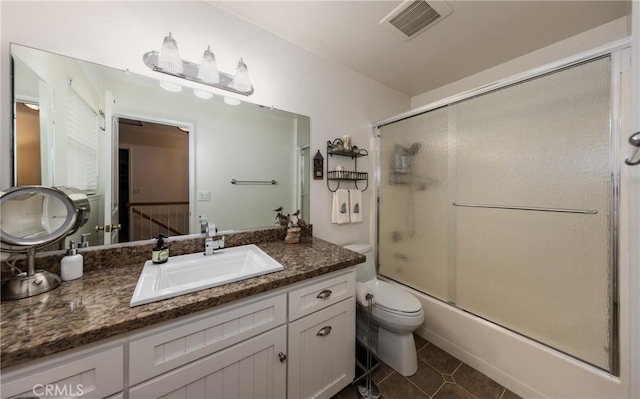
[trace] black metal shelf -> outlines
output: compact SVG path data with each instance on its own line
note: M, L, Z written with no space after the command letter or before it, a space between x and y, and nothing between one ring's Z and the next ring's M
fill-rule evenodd
M334 155L339 156L348 157L354 160L354 170L350 171L342 170L343 171L333 170L329 171L329 161L327 160L326 166L327 182L327 186L330 191L334 192L339 189L341 181L350 181L354 182L356 188L364 192L368 187L368 172L357 172L357 158L368 156L368 151L364 149L360 149L356 146L352 146L349 150L344 149L343 139L337 138L332 141L327 141L327 153L330 157ZM364 189L359 188L357 183L362 181L366 181L366 185ZM329 184L329 181L337 182L336 188L332 190Z

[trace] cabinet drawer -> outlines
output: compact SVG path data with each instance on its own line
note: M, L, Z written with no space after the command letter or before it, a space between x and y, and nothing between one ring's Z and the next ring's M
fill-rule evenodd
M289 293L289 320L292 321L341 301L351 296L355 296L355 271L352 271L294 290Z
M281 399L285 397L286 375L286 364L280 360L278 354L286 352L286 327L282 326L275 329L167 373L130 389L129 399L182 398L191 399L214 398L237 399Z
M103 398L123 390L124 374L124 348L120 346L115 348L71 360L63 360L39 372L25 373L15 380L9 381L2 380L2 398L23 397L57 398L66 397Z
M286 323L286 294L282 294L251 303L234 309L217 312L209 317L140 339L132 341L129 345L130 351L130 360L129 377L131 386L220 350L273 328Z
M328 398L333 396L354 379L355 369L355 297L351 298L321 310L313 314L295 321L289 325L289 367L288 390L289 398L301 399L305 398Z

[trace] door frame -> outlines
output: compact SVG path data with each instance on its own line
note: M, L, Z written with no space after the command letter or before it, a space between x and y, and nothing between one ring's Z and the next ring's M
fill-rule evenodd
M127 112L117 111L112 113L112 120L123 118L152 123L175 126L180 126L188 128L188 170L189 174L188 181L189 187L188 191L189 205L189 234L194 231L196 225L195 214L195 138L195 127L193 123L143 114ZM105 213L110 212L106 209L108 204L111 209L111 196L108 200L105 195ZM111 178L111 189L112 191L114 182ZM112 158L111 162L118 161Z

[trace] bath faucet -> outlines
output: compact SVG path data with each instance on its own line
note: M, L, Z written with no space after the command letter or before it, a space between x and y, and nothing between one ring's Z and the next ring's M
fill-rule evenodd
M213 240L213 238L210 233L212 230L214 236L217 232L216 224L209 225L207 218L203 216L200 216L200 220L201 232L205 234L205 246L204 255L213 255L216 249L224 248L224 236L217 240Z

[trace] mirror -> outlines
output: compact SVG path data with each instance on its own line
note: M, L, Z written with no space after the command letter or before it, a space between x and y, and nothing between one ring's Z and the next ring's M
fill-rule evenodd
M302 218L309 222L310 136L310 121L309 117L241 101L239 105L229 105L234 99L215 94L207 87L183 86L181 92L171 92L161 87L176 88L163 83L164 75L158 74L158 80L12 43L14 98L14 150L12 154L14 169L14 185L30 184L20 176L36 176L41 185L78 187L87 193L92 211L90 221L69 240L90 232L90 246L152 238L159 233L174 235L198 233L197 215L205 215L223 231L250 229L275 225L276 209L282 206L289 214L301 209ZM28 154L17 143L32 142ZM21 109L26 104L36 106L38 111ZM20 115L27 115L31 122L20 119Z
M13 300L25 298L49 291L60 285L61 281L59 276L48 271L35 269L35 258L36 250L57 243L87 222L90 211L86 195L75 189L63 187L23 186L11 188L6 192L0 193L0 240L3 252L14 253L26 252L27 256L27 271L16 273L13 277L2 283L1 300Z

